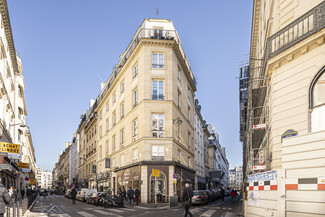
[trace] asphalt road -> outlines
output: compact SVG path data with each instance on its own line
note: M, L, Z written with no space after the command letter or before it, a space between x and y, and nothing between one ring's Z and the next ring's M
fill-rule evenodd
M163 207L157 210L153 210L151 207L143 206L137 206L122 208L105 208L84 203L77 201L77 204L73 205L71 200L61 195L50 195L46 197L38 197L33 208L28 216L31 217L46 216L69 217L93 217L110 216L119 217L123 216L136 217L173 217L184 216L184 208L174 208L170 210ZM204 206L194 206L189 209L195 217L235 217L240 216L241 208L241 201L231 202L229 196L223 201L218 200Z

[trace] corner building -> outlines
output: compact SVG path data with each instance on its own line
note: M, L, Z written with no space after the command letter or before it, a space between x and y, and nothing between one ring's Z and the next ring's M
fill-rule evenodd
M154 203L154 178L152 174L152 169L160 169L160 177L157 177L158 190L161 194L158 198L158 202L168 202L168 196L176 194L180 197L182 188L187 181L194 186L195 175L194 162L194 94L196 90L195 80L188 61L182 48L180 39L172 21L163 19L145 19L137 31L125 52L120 56L120 60L109 79L102 86L101 94L97 97L93 110L97 113L98 136L97 151L97 182L98 190L106 189L115 194L119 188L139 188L141 192L141 203ZM177 174L177 183L173 184L173 174Z

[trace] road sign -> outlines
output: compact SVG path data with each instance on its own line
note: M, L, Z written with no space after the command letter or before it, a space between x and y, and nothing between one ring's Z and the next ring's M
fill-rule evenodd
M9 153L20 154L20 146L19 144L15 144L9 143L1 142L1 152Z
M152 169L152 176L156 177L160 177L160 171L157 169Z
M260 124L256 125L253 125L253 129L259 129L266 128L266 124Z
M35 185L35 178L31 178L30 181L30 185Z
M260 150L259 153L259 164L263 164L265 160L264 150Z
M25 177L25 181L29 181L29 177Z
M177 179L174 178L173 181L173 183L177 183Z
M173 179L176 179L177 177L177 175L175 174L173 174Z

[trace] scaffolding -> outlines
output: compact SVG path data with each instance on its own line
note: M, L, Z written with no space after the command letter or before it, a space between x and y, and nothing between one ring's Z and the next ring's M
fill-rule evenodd
M269 109L270 77L265 74L265 69L266 63L264 59L256 59L250 58L248 63L246 58L243 59L245 60L240 63L240 77L239 75L240 82L239 86L240 92L240 139L243 143L243 168L245 174L251 174L261 172L270 169L269 138L269 133L270 129L269 124Z

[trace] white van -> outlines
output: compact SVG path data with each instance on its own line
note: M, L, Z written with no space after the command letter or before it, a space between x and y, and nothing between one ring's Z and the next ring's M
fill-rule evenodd
M82 200L83 202L87 201L87 200L91 193L95 193L98 191L95 189L82 188L80 191L80 193L79 197L83 199Z

